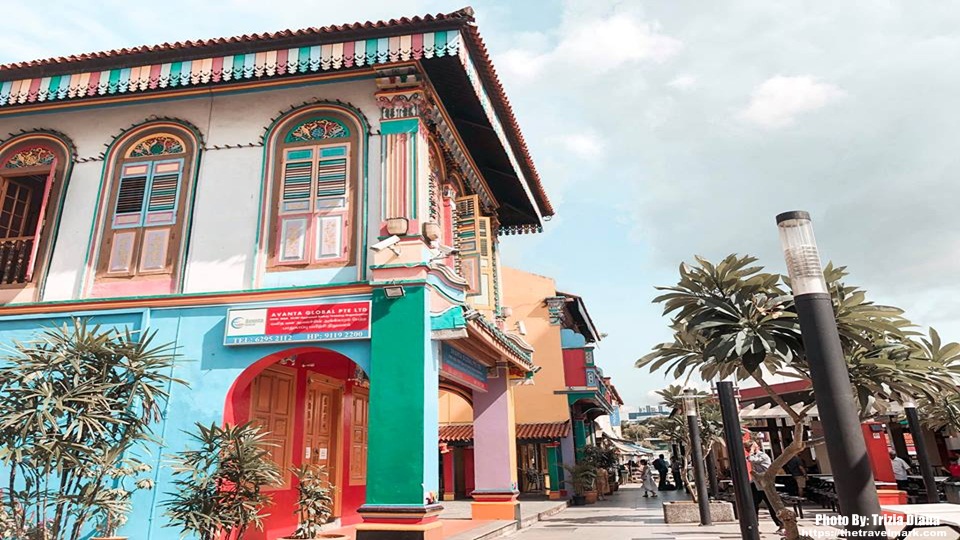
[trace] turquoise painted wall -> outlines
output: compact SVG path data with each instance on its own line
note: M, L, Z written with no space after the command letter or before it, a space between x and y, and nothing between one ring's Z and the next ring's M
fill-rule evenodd
M157 505L166 498L165 493L171 491L171 475L165 455L185 448L189 439L184 431L191 430L195 422L221 422L228 390L242 371L264 357L286 349L302 347L320 347L344 354L371 374L370 347L367 340L281 345L223 346L223 339L226 311L230 306L121 311L91 315L90 320L106 327L129 328L135 330L146 327L157 332L155 344L176 342L182 358L173 369L173 376L190 382L190 388L174 386L162 421L155 426L155 431L164 441L163 447L150 447L149 461L153 463L156 486L154 490L137 492L133 499L134 510L127 525L119 531L119 535L138 540L177 540L179 536L176 529L162 526L168 522ZM13 340L27 340L35 336L38 329L68 322L68 318L28 317L0 319L0 346L10 345ZM250 303L241 307L256 307Z
M582 348L586 346L586 340L584 336L572 330L565 328L561 330L561 345L563 349L572 348Z

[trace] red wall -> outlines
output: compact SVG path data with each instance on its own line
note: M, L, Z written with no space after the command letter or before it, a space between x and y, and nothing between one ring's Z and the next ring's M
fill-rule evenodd
M565 385L569 387L586 387L586 362L585 351L582 349L563 349L563 357L565 381Z
M305 403L308 371L345 381L341 414L342 419L340 437L341 464L338 478L333 482L340 487L341 499L341 523L345 525L359 522L360 518L356 511L365 502L365 485L349 486L350 458L350 443L351 439L354 383L346 380L354 375L355 364L345 357L330 353L315 352L298 355L295 368L297 372L296 385L296 404ZM290 489L268 491L272 498L272 505L265 510L270 514L264 521L264 531L250 530L245 536L245 540L276 540L292 533L297 525L295 514L297 494L294 480ZM303 457L305 408L299 405L295 407L292 466L301 466ZM243 387L235 390L232 396L232 413L237 423L249 421L250 397L250 381ZM254 366L260 371L270 366Z
M865 441L875 480L879 481L894 482L895 480L889 453L888 441L883 424L869 422L861 424L861 427ZM872 426L876 426L880 431L873 431Z

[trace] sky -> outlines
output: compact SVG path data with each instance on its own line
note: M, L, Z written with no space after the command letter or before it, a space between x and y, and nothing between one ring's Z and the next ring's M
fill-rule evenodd
M504 237L502 244L505 263L556 279L560 290L581 295L600 331L607 334L595 356L629 405L655 404L653 392L674 380L633 368L634 361L670 335L659 306L652 304L656 286L676 283L678 265L699 255L716 260L732 252L756 255L770 271L785 272L774 219L779 212L801 209L811 212L823 258L850 268L850 282L864 287L875 301L902 307L919 326L935 326L947 341L960 341L960 228L957 216L960 191L960 4L928 0L870 0L779 2L764 0L556 1L474 0L477 20L557 214L542 234ZM4 5L5 18L18 22L0 33L0 63L162 42L455 11L467 1L397 1L168 0L161 5L116 0L85 2L38 0Z

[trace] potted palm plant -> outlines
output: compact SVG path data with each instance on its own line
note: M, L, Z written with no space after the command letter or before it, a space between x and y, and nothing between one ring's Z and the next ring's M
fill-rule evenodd
M298 520L298 526L295 532L284 540L344 539L349 537L344 535L322 532L322 526L332 518L334 501L332 495L334 487L328 480L325 468L315 465L303 465L290 470L298 480L297 488L298 496L296 513Z
M215 540L219 538L241 538L249 527L262 528L263 509L271 501L262 488L281 484L280 468L271 459L265 437L268 433L249 423L238 426L205 425L197 423L195 433L190 434L199 448L185 450L172 456L173 480L174 491L167 494L171 497L161 505L167 509L165 513L169 520L167 526L180 527L182 537L191 534L201 540Z
M570 480L564 481L572 487L574 494L571 501L574 506L580 506L588 503L587 494L593 490L594 498L593 502L596 502L596 492L594 488L597 476L597 470L592 464L586 463L580 463L573 466L567 465L563 466L570 476Z
M146 476L151 466L130 458L159 441L152 429L165 407L172 385L184 383L168 375L176 361L175 344L155 345L152 334L97 326L79 318L68 323L39 332L33 339L15 343L0 360L0 467L3 471L5 489L0 496L0 528L13 531L7 537L72 540L84 537L99 523L98 535L115 538L128 512L131 492L153 486Z

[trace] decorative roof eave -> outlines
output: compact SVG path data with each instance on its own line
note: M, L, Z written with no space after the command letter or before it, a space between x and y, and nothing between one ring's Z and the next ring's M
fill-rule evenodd
M564 390L555 390L553 394L563 395L567 395L568 404L572 405L581 400L586 401L608 414L613 412L612 405L605 400L601 394L599 388L591 387L568 387Z
M268 44L281 43L299 47L305 43L313 45L345 38L355 40L390 36L400 29L408 29L417 31L449 29L458 29L474 20L473 8L467 7L452 13L409 17L384 21L369 21L319 27L226 37L142 46L5 64L0 65L0 77L5 79L4 74L11 73L25 77L44 76L88 70L88 71L155 63L174 56L183 60L214 56L218 53L248 52L264 48Z
M582 297L573 294L557 291L557 295L566 299L568 304L574 304L576 308L569 310L571 314L580 323L579 325L585 332L588 343L594 343L598 342L602 339L602 335L597 329L590 316Z
M493 214L499 205L487 184L479 173L468 152L464 149L450 124L447 120L447 116L440 105L430 100L424 111L427 120L434 125L441 142L459 167L473 191L477 194L485 210L489 213Z
M527 179L531 181L542 216L548 218L554 215L555 211L545 191L541 180L535 167L527 145L508 99L491 60L489 54L476 26L472 20L462 27L462 33L465 44L472 49L478 59L479 73L484 80L485 86L492 88L496 99L492 101L498 113L506 122L511 143L514 147L516 152L522 159L520 160Z
M456 30L442 30L379 38L372 38L236 54L228 54L190 60L171 60L164 62L84 72L64 73L45 77L10 78L18 73L0 71L0 109L19 105L161 91L187 87L206 86L356 68L367 68L382 65L456 55L461 45L460 33Z
M615 386L612 382L610 377L603 377L605 383L606 383L607 387L612 394L617 403L622 405L624 403L618 391Z
M528 198L535 215L536 223L532 224L525 224L521 227L511 229L514 234L517 230L525 232L536 228L541 231L544 219L541 204L546 195L540 201L535 197L531 189L531 184L514 151L515 146L514 141L509 138L500 119L500 115L489 96L479 71L474 63L468 46L463 46L458 49L458 56L469 81L491 126L506 154L514 173L518 179L524 192ZM465 43L469 43L471 35L473 36L473 47L484 47L478 33L471 33L468 27L461 35L466 37ZM488 80L491 72L497 78L488 57L487 60ZM501 101L506 101L506 96L502 92L502 88L497 79L495 83L501 92ZM542 187L538 179L537 184L542 193ZM547 199L547 208L549 203Z
M476 337L492 346L516 367L524 371L530 371L534 369L532 353L522 349L502 331L483 317L468 318L467 326L469 337Z

